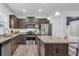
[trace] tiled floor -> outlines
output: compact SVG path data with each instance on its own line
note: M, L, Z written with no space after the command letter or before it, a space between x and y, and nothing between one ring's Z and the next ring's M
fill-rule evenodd
M37 49L37 45L32 45L20 44L19 47L18 47L13 55L14 56L38 56Z

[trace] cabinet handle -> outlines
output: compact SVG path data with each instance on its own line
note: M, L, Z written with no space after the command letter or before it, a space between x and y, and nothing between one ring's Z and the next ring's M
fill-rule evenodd
M57 47L56 52L57 53L59 53L59 49Z

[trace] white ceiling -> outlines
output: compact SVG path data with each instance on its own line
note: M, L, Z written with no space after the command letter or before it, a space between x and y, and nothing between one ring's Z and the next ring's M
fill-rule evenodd
M79 4L77 3L7 3L5 4L7 8L8 7L12 12L15 12L13 13L17 16L23 17L24 16L30 16L43 17L48 17L52 14L50 13L55 13L55 11L61 11L74 10L79 10ZM42 9L42 12L38 12L39 7L40 8ZM26 12L24 12L21 10L26 9Z

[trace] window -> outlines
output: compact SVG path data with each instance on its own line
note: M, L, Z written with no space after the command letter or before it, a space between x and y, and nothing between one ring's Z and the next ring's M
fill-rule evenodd
M5 16L1 15L0 16L0 27L2 27L2 28L6 26L7 24L7 20Z

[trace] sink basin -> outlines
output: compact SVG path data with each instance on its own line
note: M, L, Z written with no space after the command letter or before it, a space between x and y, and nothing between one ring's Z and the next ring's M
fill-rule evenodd
M7 35L3 35L3 37L11 37L13 35L9 34L5 34Z

